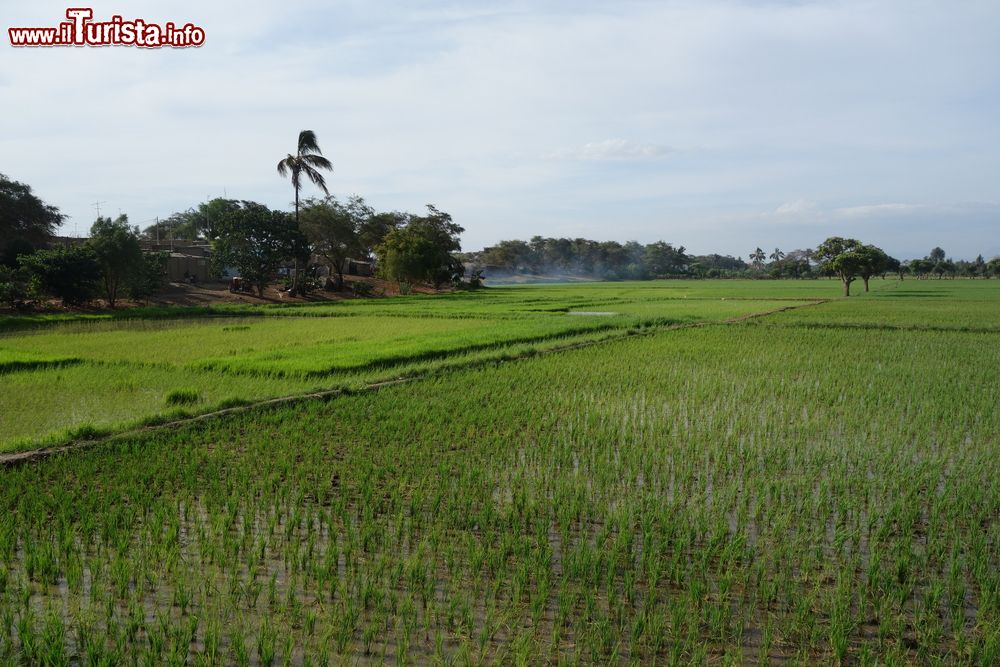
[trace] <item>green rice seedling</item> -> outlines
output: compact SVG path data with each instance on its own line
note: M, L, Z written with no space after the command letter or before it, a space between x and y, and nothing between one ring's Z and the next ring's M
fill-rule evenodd
M247 647L244 633L242 628L236 627L231 632L229 637L230 649L233 663L241 667L247 667L250 663L250 655Z
M38 660L42 648L41 643L41 638L36 635L35 628L35 617L33 611L29 608L23 608L15 623L15 629L21 653L28 661Z
M212 617L207 620L205 624L202 655L206 663L210 665L215 665L219 663L222 634L222 627L218 618Z
M857 327L803 325L771 315L753 322L650 331L586 347L472 367L448 366L411 383L245 412L116 439L69 454L0 470L0 571L6 574L0 614L10 617L11 654L20 652L22 613L35 615L24 631L29 647L41 645L46 623L36 610L63 610L67 637L94 636L119 663L209 662L208 646L236 665L261 662L259 627L268 624L274 637L272 661L318 661L334 650L341 661L691 664L742 660L799 664L989 664L1000 612L995 564L998 420L991 394L996 375L996 333L902 327L859 339ZM459 301L431 301L448 319L516 322L647 300L651 311L699 290L743 289L760 301L768 285L589 287L576 296L555 289L500 292L497 304L462 301L476 316L460 318ZM788 299L826 288L818 283L776 287ZM154 619L137 631L138 605ZM425 365L459 363L456 357L420 361ZM802 308L819 316L834 302Z
M258 629L256 644L257 650L257 654L260 664L266 667L273 665L276 657L277 632L271 623L269 616L265 615L261 620L261 623Z
M194 389L177 389L168 393L165 398L165 404L169 406L179 406L192 405L198 403L201 399L200 393Z
M61 612L56 610L49 610L46 614L37 658L40 663L54 667L67 666L71 664L70 656L66 646L67 637L65 623Z
M618 335L652 326L714 320L772 309L784 300L721 300L716 297L678 298L671 293L663 300L653 288L640 296L601 289L566 286L543 294L521 289L490 302L462 297L422 300L419 310L403 301L386 306L360 308L355 306L243 309L255 319L206 319L200 310L191 310L192 318L164 317L163 311L137 311L130 318L61 318L65 323L26 333L14 333L1 338L0 357L64 360L70 352L79 369L37 364L10 375L18 401L0 401L1 447L28 447L41 437L57 441L73 436L71 429L88 423L98 431L76 433L75 437L94 437L129 424L152 423L180 415L175 408L198 405L200 410L223 409L259 399L443 369L449 366L518 358L560 345ZM632 311L624 307L615 318L565 317L572 304L588 308L600 303L648 307ZM542 309L522 304L547 303Z

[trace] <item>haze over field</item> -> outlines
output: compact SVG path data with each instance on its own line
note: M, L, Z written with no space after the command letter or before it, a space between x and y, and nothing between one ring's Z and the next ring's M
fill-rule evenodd
M423 3L271 3L128 2L95 6L95 20L122 16L200 24L208 37L200 49L75 48L13 49L4 38L0 59L0 91L6 111L0 150L8 177L31 184L39 196L69 215L64 233L85 233L96 215L93 202L104 202L103 213L125 212L136 225L224 194L289 209L289 187L270 167L303 128L315 129L336 169L329 182L333 193L360 193L381 210L416 210L433 201L466 228L462 246L471 251L502 239L545 235L681 243L693 251L744 255L754 247L811 247L830 234L864 238L900 258L918 257L940 244L956 259L999 254L1000 76L1000 5L995 2L847 2ZM53 26L64 19L65 3L17 0L4 4L4 26Z

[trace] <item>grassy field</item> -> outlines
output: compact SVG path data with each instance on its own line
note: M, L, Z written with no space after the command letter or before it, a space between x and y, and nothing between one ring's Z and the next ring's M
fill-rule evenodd
M148 421L212 411L230 405L308 392L358 387L381 381L663 327L702 322L715 322L802 304L837 293L834 284L825 282L781 287L770 297L754 283L619 283L503 288L475 293L293 306L160 310L30 319L20 324L8 317L0 326L0 374L5 390L0 395L0 451L26 448L88 434L105 433Z
M871 294L839 300L835 282L716 282L503 287L495 293L308 307L309 317L286 308L193 321L54 323L0 338L4 428L42 421L41 435L53 433L41 389L54 377L66 378L63 394L76 397L81 424L122 402L137 405L107 418L110 424L163 413L166 392L179 392L174 408L197 411L216 401L252 399L344 384L356 390L333 399L247 411L111 440L0 472L0 664L800 664L1000 664L1000 413L998 409L1000 281L873 281ZM361 392L367 382L408 373L422 380ZM544 354L537 352L600 339L602 343ZM183 387L199 398L185 404Z

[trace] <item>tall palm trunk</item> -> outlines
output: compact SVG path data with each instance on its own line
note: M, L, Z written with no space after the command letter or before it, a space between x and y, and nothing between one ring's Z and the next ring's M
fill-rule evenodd
M298 296L300 291L299 274L299 258L297 254L293 257L293 272L291 288L291 296ZM296 228L299 229L299 211L300 205L299 188L295 187L295 218Z

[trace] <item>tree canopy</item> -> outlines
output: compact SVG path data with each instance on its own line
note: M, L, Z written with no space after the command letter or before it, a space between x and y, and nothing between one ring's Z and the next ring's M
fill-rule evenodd
M321 200L310 199L305 202L301 210L300 227L303 233L311 244L312 252L325 260L331 272L337 275L337 288L343 288L343 276L347 260L361 255L365 252L361 239L362 232L375 212L360 196L353 196L345 203L341 203L335 197L331 196Z
M256 202L242 201L237 209L228 212L214 229L215 235L213 261L217 269L221 270L227 267L235 267L245 281L257 288L258 295L263 296L264 289L277 275L279 269L291 260L307 258L309 253L308 244L295 222L294 218L285 212L273 210Z
M687 255L685 249L662 241L647 245L632 241L621 243L614 241L598 241L580 238L548 238L536 236L527 241L519 240L505 240L483 250L465 255L470 261L486 268L487 272L494 269L516 273L543 274L569 274L613 280L686 275L694 259Z
M863 280L865 292L869 292L869 281L872 276L882 274L889 270L891 266L891 259L884 251L877 247L872 245L863 245L856 251L861 261L858 270L858 274Z
M138 230L130 225L127 216L123 214L113 220L109 217L98 217L91 229L91 237L87 244L92 250L100 268L101 280L103 284L105 296L109 307L115 308L121 287L136 274L142 271L144 267L142 251L139 242Z
M10 266L15 266L17 255L27 253L42 246L49 241L64 218L56 207L46 204L33 193L31 187L0 174L0 263Z
M174 239L186 239L213 238L213 225L221 221L228 212L238 209L240 205L237 200L222 198L214 198L186 211L176 212L143 230L142 236L147 239L164 241Z
M866 258L859 252L864 245L856 239L847 239L840 237L830 237L817 247L813 256L823 269L839 277L843 284L845 296L850 296L850 285L857 277L865 265Z
M93 250L89 245L69 248L62 247L43 250L19 257L19 265L28 275L32 293L51 295L60 299L64 305L80 305L92 299L99 289L100 266Z
M450 215L428 204L426 216L411 216L405 225L391 230L387 233L383 242L375 249L379 259L379 272L383 277L401 282L408 281L426 281L436 286L461 277L464 273L464 266L453 254L461 249L459 238L464 229L453 221Z

